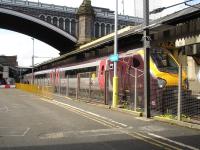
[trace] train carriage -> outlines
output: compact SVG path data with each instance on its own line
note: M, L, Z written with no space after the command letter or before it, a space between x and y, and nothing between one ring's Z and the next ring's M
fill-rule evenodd
M82 73L91 72L95 73L96 78L94 79L94 83L93 87L94 89L103 91L105 88L105 73L108 72L109 74L108 82L110 85L108 89L111 93L112 89L113 67L113 62L110 61L108 57L101 58L83 62L80 64L72 64L58 68L54 68L47 70L39 71L34 73L35 83L40 85L40 80L45 78L44 86L50 84L58 88L66 87L66 83L69 82L70 88L77 89L77 75ZM177 62L169 52L165 49L155 49L151 50L150 63L151 87L151 105L153 109L159 106L162 101L165 89L169 89L178 86L178 68L179 64ZM119 92L124 99L127 94L131 94L137 87L138 96L141 100L141 105L143 105L144 74L143 72L144 68L144 51L141 49L135 49L119 54L119 59L117 67L117 72L119 79ZM80 89L85 89L89 87L88 85L90 76L86 76L81 78L81 83L79 86ZM183 71L183 85L186 86L187 84L186 75ZM28 79L31 84L30 74L27 74L25 79ZM70 80L67 82L67 76L70 76Z

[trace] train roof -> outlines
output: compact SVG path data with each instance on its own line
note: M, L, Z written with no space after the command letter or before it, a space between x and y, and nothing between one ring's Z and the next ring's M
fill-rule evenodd
M99 65L99 60L97 60L95 61L82 64L75 65L75 64L71 66L69 66L58 68L54 69L56 68L52 69L44 70L35 72L35 75L46 74L51 72L54 71L58 70L59 71L65 71L78 69L83 68L91 67L95 67ZM28 74L26 75L32 75L32 73Z

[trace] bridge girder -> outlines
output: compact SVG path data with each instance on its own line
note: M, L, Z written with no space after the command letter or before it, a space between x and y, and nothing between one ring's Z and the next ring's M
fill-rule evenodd
M0 9L0 28L6 29L14 31L28 35L46 43L58 50L59 50L61 54L71 51L76 44L77 43L77 39L71 35L56 27L46 22L39 19L22 13L7 9L1 8Z

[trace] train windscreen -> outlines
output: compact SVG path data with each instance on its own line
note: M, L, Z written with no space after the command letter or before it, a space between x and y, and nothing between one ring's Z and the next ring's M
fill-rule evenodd
M178 65L175 61L171 56L172 55L170 55L166 53L152 53L151 56L158 69L163 72L178 73Z

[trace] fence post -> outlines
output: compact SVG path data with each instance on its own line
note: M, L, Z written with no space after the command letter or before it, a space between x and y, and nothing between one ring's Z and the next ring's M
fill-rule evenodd
M58 86L59 90L58 88L59 92L59 95L61 95L61 81L62 75L60 71L59 73L59 77L58 81L59 87Z
M104 78L105 79L104 84L104 104L107 105L108 103L108 71L105 71Z
M92 73L90 71L89 76L89 98L91 98L91 87L92 83L91 79L92 77Z
M66 82L67 80L66 87L66 96L69 96L69 75L67 75L67 77Z
M79 92L80 84L80 76L81 75L77 74L77 81L76 94L76 99L78 99Z
M178 121L181 121L181 106L182 92L182 65L180 64L179 68L178 83L178 104L177 111Z
M134 92L134 111L138 110L137 109L137 69L135 67L135 82L134 89L135 87Z

